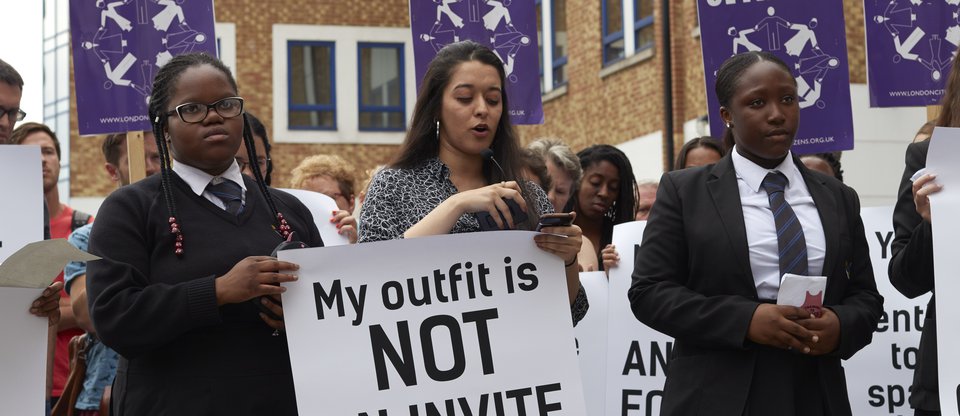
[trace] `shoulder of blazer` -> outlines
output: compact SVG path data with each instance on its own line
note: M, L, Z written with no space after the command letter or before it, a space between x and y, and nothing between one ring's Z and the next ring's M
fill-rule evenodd
M735 173L733 167L732 160L729 155L725 155L721 160L714 164L675 170L667 173L663 176L668 176L670 181L679 187L685 184L709 182L721 177L729 173Z

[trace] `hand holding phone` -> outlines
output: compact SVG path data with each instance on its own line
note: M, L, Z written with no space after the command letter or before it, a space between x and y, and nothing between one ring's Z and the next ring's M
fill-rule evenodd
M539 219L536 231L541 231L542 228L547 227L563 227L572 225L574 217L572 213L550 213L548 214L543 214Z

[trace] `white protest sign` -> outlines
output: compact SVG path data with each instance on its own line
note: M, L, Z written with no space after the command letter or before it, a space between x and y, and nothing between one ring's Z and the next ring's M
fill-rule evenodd
M615 225L612 241L620 256L619 266L609 269L609 325L606 415L636 415L659 414L663 386L666 376L665 369L673 344L673 339L652 329L638 321L633 314L627 296L627 292L631 284L636 252L641 242L646 220Z
M504 231L437 236L341 246L281 251L280 259L300 264L299 281L285 285L288 290L283 296L286 326L299 412L304 415L411 416L443 415L518 415L582 416L585 412L563 261L535 247L533 232Z
M914 369L918 363L917 357L919 341L929 295L908 299L897 291L891 284L888 277L888 264L892 255L891 246L894 237L892 225L892 206L861 208L861 214L878 290L884 298L884 311L871 343L843 363L847 379L848 392L853 415L898 415L913 414L908 404L909 390L912 383Z
M30 315L28 311L32 302L41 294L42 289L0 286L0 334L16 335L0 337L0 367L4 372L4 377L0 377L0 403L4 403L4 414L27 415L42 415L44 407L47 342L47 320ZM0 145L0 189L4 196L0 200L0 263L31 242L43 240L43 214L42 175L40 151L38 146L28 146ZM51 276L47 282L51 282L55 276Z
M957 256L957 250L960 245L960 220L955 216L960 209L960 166L955 162L960 154L960 128L936 127L932 136L928 151L927 169L937 174L937 182L943 186L943 190L930 196L932 222L934 269L934 283L938 299L936 303L937 347L938 355L940 406L943 415L960 415L960 370L960 357L957 353L960 348L960 304L957 300L960 296L960 281L956 276L960 267L960 256Z
M350 243L348 237L339 234L335 224L330 222L333 212L339 210L335 200L324 194L311 191L296 189L279 189L282 191L289 193L300 200L311 212L315 223L325 246L345 245Z
M590 306L586 314L574 329L576 340L587 411L586 415L603 415L605 411L606 393L606 362L608 331L608 281L605 271L580 273L580 282L587 296Z
M0 288L0 331L7 336L0 337L0 364L4 375L0 379L0 401L4 407L4 414L17 415L43 415L46 383L47 335L47 319L34 316L28 312L32 301L41 295L43 289L5 287Z
M0 145L0 188L4 196L0 200L0 252L0 263L15 252L30 242L43 240L43 206L42 162L39 146L21 145Z

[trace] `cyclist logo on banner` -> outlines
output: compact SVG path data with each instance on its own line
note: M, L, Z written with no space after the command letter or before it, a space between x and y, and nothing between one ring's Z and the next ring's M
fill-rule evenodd
M942 96L946 77L960 42L960 0L865 0L864 4L868 72L871 107L922 106L938 104Z
M98 102L105 102L107 96L119 100L138 100L134 107L143 110L140 118L128 110L111 104L119 112L112 114L97 114L94 122L84 122L85 117L81 114L81 134L98 134L120 129L119 125L134 124L146 114L146 105L149 100L154 73L176 55L202 51L216 56L216 45L213 27L212 0L71 0L71 31L73 38L78 95L78 110L92 112L86 105L79 105L82 97L84 101L91 98L87 93L93 94ZM149 123L140 123L140 130L149 128ZM91 127L106 122L109 126Z
M507 79L511 103L510 115L515 123L528 124L542 123L542 111L538 87L535 100L526 85L539 86L539 51L536 38L536 14L531 1L494 0L410 0L410 8L418 84L430 61L446 45L468 39L489 46L503 63Z
M797 102L801 111L801 123L795 138L793 151L800 154L853 149L853 129L844 17L842 3L831 0L809 0L802 2L779 2L772 6L769 2L751 2L735 3L706 0L698 0L707 91L714 91L717 71L725 60L738 53L765 51L773 54L785 62L797 82ZM724 125L720 119L717 98L712 93L707 97L712 136L723 136Z

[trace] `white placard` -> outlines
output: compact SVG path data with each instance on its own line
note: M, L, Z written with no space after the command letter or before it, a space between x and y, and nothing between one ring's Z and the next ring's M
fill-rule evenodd
M43 188L40 150L39 146L25 145L0 145L0 188L4 196L0 199L0 263L15 252L30 242L43 240Z
M339 234L335 224L329 221L333 217L332 213L339 210L335 200L324 194L311 191L296 189L279 189L282 191L289 193L297 198L310 210L325 247L326 246L348 245L349 241L348 237Z
M909 406L909 391L917 361L918 346L929 294L909 300L894 288L888 279L888 265L892 252L891 245L895 236L892 226L893 206L861 208L861 216L878 290L884 298L883 313L871 343L843 363L847 379L848 393L853 415L905 415L913 413Z
M533 232L505 231L439 236L330 247L282 251L279 258L300 264L299 281L285 285L288 290L283 296L286 326L299 412L304 415L396 415L467 414L582 416L585 412L563 263L561 259L535 247Z
M666 367L673 344L673 339L648 327L637 320L631 310L627 293L631 284L636 252L641 242L646 221L637 221L615 225L612 241L620 256L619 266L609 269L609 335L607 375L607 399L605 415L630 415L659 414Z
M46 379L47 341L48 328L47 319L34 316L28 312L32 301L39 297L44 289L0 287L0 334L6 334L0 338L0 367L4 373L0 380L0 403L3 403L3 413L11 415L42 415L44 410Z
M577 341L577 347L584 390L584 397L588 416L604 416L606 397L606 362L608 331L608 280L605 272L601 271L580 273L580 282L587 296L590 306L585 316L576 326L574 330Z
M960 415L960 370L960 353L960 330L960 304L957 300L960 296L960 280L956 277L960 269L960 258L957 254L957 250L960 246L960 219L956 215L960 208L960 167L957 163L957 155L960 155L960 128L935 127L928 150L927 169L937 175L937 182L943 186L943 190L930 196L932 221L934 268L934 284L938 299L936 303L937 347L938 355L940 406L943 415Z
M27 415L43 415L46 383L47 320L30 315L28 311L32 302L42 293L42 289L5 287L0 288L0 334L16 335L0 337L0 367L5 375L0 378L0 400L6 414ZM0 188L4 194L0 201L0 263L31 242L43 240L43 206L41 157L39 146L23 145L0 145Z

